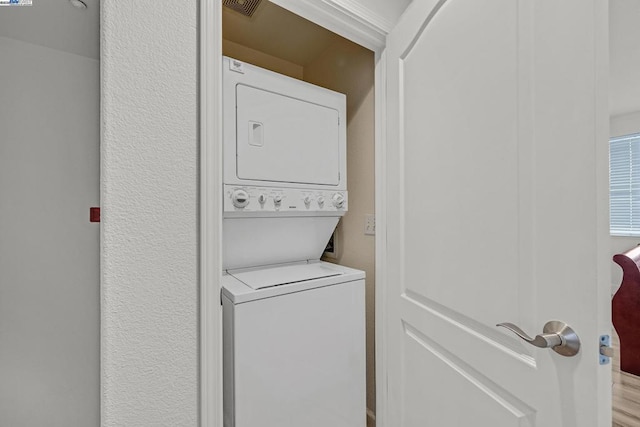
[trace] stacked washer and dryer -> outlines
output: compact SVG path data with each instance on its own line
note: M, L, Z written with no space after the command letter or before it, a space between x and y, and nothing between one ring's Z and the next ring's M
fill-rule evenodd
M224 427L364 427L366 423L365 383L365 325L364 272L319 260L340 218L348 209L346 179L346 96L226 57L223 57L224 179L223 261L224 371Z

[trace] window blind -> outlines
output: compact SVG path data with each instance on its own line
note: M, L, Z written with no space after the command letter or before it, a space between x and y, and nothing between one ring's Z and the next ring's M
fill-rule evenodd
M610 139L610 234L617 235L640 236L640 133Z

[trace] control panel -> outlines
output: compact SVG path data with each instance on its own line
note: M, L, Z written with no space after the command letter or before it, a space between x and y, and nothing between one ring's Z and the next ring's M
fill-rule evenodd
M291 213L346 212L348 203L346 191L317 190L273 187L249 187L229 185L224 185L224 212L268 212L272 213L283 212Z

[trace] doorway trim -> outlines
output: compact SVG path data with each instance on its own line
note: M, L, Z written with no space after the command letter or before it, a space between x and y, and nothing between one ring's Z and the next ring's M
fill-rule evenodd
M223 427L222 384L222 308L220 302L222 267L222 97L222 36L220 31L222 19L222 0L200 0L199 9L199 82L200 198L200 233L199 256L200 287L199 364L200 369L199 376L199 425L203 427Z
M300 0L267 0L335 33L351 41L375 52L381 51L386 46L386 36L393 26L387 19L372 12L355 1L351 0L310 0L301 2Z
M200 249L199 253L200 289L200 319L199 332L200 354L199 415L201 427L223 427L222 350L222 309L220 301L222 270L222 104L221 100L222 76L222 0L199 0L199 52L200 186ZM267 0L375 52L375 207L377 233L375 237L376 253L375 317L376 325L376 397L377 427L385 427L386 387L386 350L384 337L386 272L384 268L386 257L386 193L384 183L386 167L386 132L385 121L386 99L386 57L384 53L387 34L395 24L369 10L354 0Z

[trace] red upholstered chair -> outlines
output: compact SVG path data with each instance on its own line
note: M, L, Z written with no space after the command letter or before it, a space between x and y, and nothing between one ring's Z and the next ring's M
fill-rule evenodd
M613 261L620 265L623 271L623 279L620 287L613 298L612 307L613 323L620 339L620 354L621 370L636 375L640 375L640 245L622 254L618 254L613 257Z

